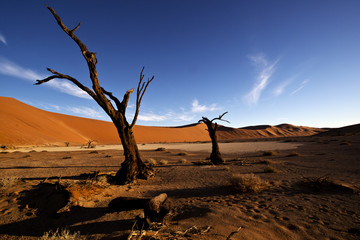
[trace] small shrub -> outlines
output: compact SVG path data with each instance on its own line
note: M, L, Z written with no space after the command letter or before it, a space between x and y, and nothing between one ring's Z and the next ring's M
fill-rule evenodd
M0 178L0 187L10 187L18 183L18 181L19 183L21 179L16 177L7 177L5 178Z
M74 240L85 239L80 236L80 232L76 232L72 234L71 234L69 230L65 229L62 229L60 232L58 228L55 232L51 231L43 233L45 234L39 239L44 240Z
M166 160L161 160L159 163L159 165L163 165L163 166L168 164L168 161Z
M113 156L109 155L105 155L105 158L111 158Z
M71 159L73 157L69 156L65 156L61 159Z
M230 180L231 185L237 190L238 190L243 193L250 192L257 192L262 190L268 186L269 185L267 181L262 180L257 176L253 174L236 174L238 175L233 175L231 179Z
M300 156L300 154L296 152L292 152L288 155L287 156L287 157L291 157Z
M273 156L277 155L277 153L273 151L264 151L262 155L263 156Z
M145 161L145 162L152 165L157 165L157 160L156 160L152 158L148 159Z
M98 151L94 150L96 151L90 151L89 154L98 154Z
M24 155L23 158L28 158L32 156L28 154L26 155Z
M357 191L353 188L343 184L337 183L331 180L325 175L326 176L319 177L315 177L303 178L303 180L299 183L303 186L312 190L312 191L319 192L339 192L354 193Z
M37 150L33 150L29 151L29 153L35 153L36 151Z
M225 166L223 170L225 171L229 171L230 169L230 167L229 166Z
M176 155L178 156L188 156L188 153L184 152L181 152Z
M162 147L155 149L155 151L166 151L166 149Z
M70 143L71 142L65 142L65 146L68 147L69 147Z
M201 161L195 161L191 163L197 166L212 165L213 165L213 163L209 161L203 160L199 160Z
M100 175L96 177L96 183L101 184L108 184L108 176L106 175Z
M266 159L264 160L263 160L258 163L263 164L269 165L275 163L273 161Z
M12 150L16 148L12 145L1 145L0 148L4 150Z
M179 160L179 163L187 163L188 162L187 159L183 158Z
M278 172L278 170L272 167L268 167L270 166L266 167L264 170L264 173L274 173Z
M339 145L346 145L350 146L351 144L352 143L345 141L347 142L343 142Z

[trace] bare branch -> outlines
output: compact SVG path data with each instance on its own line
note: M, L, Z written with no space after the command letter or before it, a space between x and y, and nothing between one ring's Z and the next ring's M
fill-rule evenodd
M212 119L211 122L215 121L216 120L224 121L228 123L231 123L229 121L222 119L223 116L229 112L225 112L221 115L218 116L220 117Z
M82 84L76 79L68 75L65 75L55 71L49 68L46 69L55 75L53 75L48 77L42 80L36 80L37 82L33 85L40 85L44 83L49 82L50 80L58 78L59 79L66 79L70 81L76 85L78 87L90 95L94 100L98 101L98 99L94 92Z
M95 92L98 96L102 98L105 97L102 93L99 83L97 73L96 66L97 62L96 53L92 52L89 51L85 45L81 41L74 33L80 26L81 24L80 22L75 28L71 30L63 23L61 19L57 14L54 9L46 5L46 6L52 14L56 20L58 24L66 34L74 40L79 47L88 65L91 80L93 84L93 88Z
M70 31L72 35L80 26L81 24L81 21L75 28Z
M112 92L109 92L105 90L105 89L101 87L101 89L104 93L105 94L109 96L111 100L112 100L114 101L116 105L118 110L121 108L121 104L119 100L114 96L113 96Z
M131 129L135 124L137 120L141 103L143 97L146 91L149 84L153 81L154 77L154 76L146 82L142 82L144 77L143 70L144 72L144 66L140 74L140 78L137 89L137 93L136 108L134 117L132 122L130 126Z
M121 103L121 108L118 110L120 111L125 115L126 110L130 96L130 94L134 92L134 88L129 90L124 94L124 95L123 99Z
M77 43L83 53L84 56L87 51L88 53L88 50L86 46L74 35L74 31L78 29L80 27L80 23L72 30L68 29L68 27L63 23L61 19L57 14L54 9L46 5L45 5L53 15L56 20L58 24L62 29L68 35Z

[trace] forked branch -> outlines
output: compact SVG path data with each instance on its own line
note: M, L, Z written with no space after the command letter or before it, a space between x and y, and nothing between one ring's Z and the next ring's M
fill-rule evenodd
M229 112L225 112L222 114L218 116L220 117L214 118L211 120L210 120L206 117L202 117L202 119L197 122L200 123L202 122L206 124L209 124L214 123L212 122L218 120L223 121L229 123L231 123L228 120L222 119L223 116Z
M143 66L141 73L140 74L140 78L137 89L137 90L136 109L134 117L132 122L130 126L131 129L135 124L137 120L141 103L143 97L146 91L149 84L153 81L154 77L153 75L152 78L147 80L146 82L143 82L144 74L143 75L144 68Z

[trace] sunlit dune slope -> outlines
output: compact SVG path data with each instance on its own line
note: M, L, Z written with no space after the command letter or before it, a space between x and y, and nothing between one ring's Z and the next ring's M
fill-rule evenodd
M64 145L65 141L74 144L84 144L89 140L95 140L99 144L119 144L120 142L116 129L111 122L90 119L49 112L30 106L12 98L0 97L0 144L9 145L50 145L57 144ZM135 136L138 143L161 142L184 142L207 141L208 137L205 125L190 125L188 126L172 128L166 127L157 127L135 126L134 131Z
M6 97L0 97L0 145L64 145L65 142L78 145L85 144L90 140L96 140L96 144L120 144L116 129L111 122L90 119L49 112L30 106L15 99ZM138 143L165 142L187 142L208 141L210 140L204 124L193 124L179 127L159 127L135 126L134 131L135 137ZM219 140L233 140L247 138L276 137L291 136L306 136L318 133L321 129L310 128L306 127L299 127L287 124L275 126L266 126L268 125L240 128L241 129L219 126L218 134Z

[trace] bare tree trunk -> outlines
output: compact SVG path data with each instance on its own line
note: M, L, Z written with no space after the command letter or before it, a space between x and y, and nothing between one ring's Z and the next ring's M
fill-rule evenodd
M219 149L218 142L217 138L216 131L218 127L217 123L214 124L213 121L218 120L229 122L226 120L222 119L222 117L228 112L225 112L217 118L213 118L212 120L207 119L209 118L204 117L200 120L199 121L200 124L201 122L205 123L208 129L209 135L211 139L212 145L212 151L210 157L211 162L216 165L222 164L225 162L222 157Z
M155 174L153 168L147 165L142 161L134 136L132 128L127 127L123 128L121 126L117 126L118 132L123 146L125 159L115 176L115 180L116 184L125 184L130 183L134 181L139 178L140 179L147 179Z
M216 165L221 164L222 164L225 162L222 157L219 149L217 137L216 132L217 125L215 129L211 127L210 129L208 126L209 135L211 139L212 143L212 151L210 157L211 162Z

